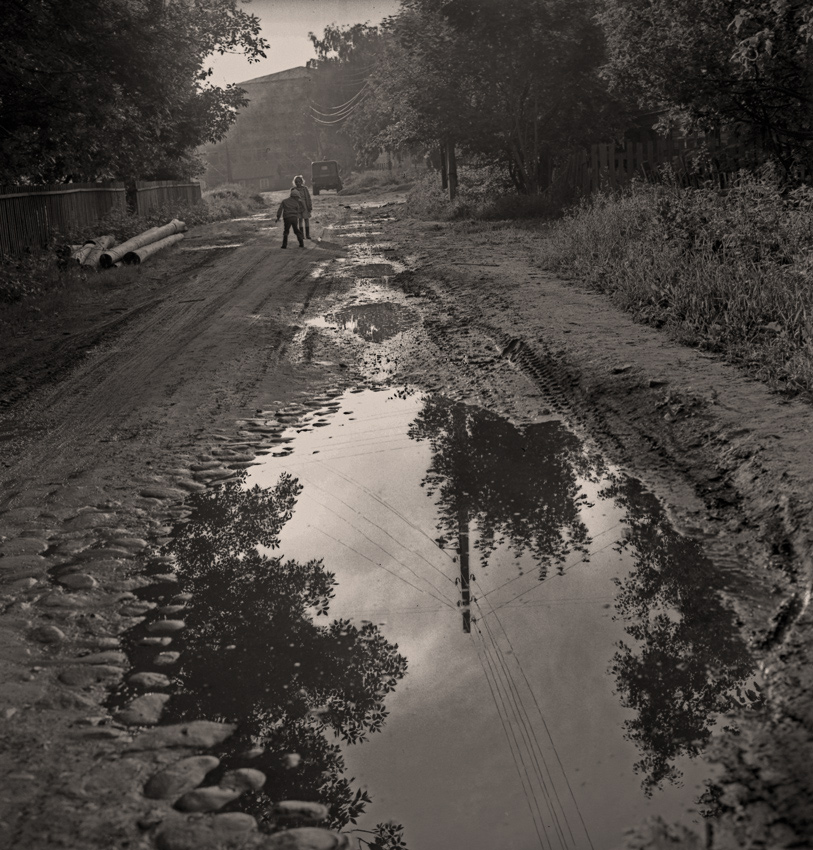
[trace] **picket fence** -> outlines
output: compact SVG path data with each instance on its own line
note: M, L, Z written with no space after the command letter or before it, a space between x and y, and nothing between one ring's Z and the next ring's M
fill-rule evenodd
M0 256L18 256L30 250L47 246L55 232L66 232L94 224L113 210L130 211L143 214L164 203L182 201L193 203L201 199L201 189L198 183L163 181L138 181L128 189L123 182L57 184L49 185L0 187Z

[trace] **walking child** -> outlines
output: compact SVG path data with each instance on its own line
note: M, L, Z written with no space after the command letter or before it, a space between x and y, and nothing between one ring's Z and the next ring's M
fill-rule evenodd
M304 176L298 175L294 178L293 185L299 191L301 199L306 209L305 215L299 218L299 228L304 234L305 238L311 239L309 229L309 221L313 207L311 196L309 191L304 182Z
M279 221L282 215L284 226L283 239L281 248L286 249L287 245L289 230L293 229L294 233L298 240L300 248L305 248L303 235L298 225L298 221L304 214L305 206L297 189L292 189L289 197L284 199L279 206L277 213L276 220Z

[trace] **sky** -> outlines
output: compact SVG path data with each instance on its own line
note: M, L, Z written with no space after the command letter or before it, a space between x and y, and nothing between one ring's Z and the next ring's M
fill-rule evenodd
M314 48L308 38L309 31L321 35L328 24L351 25L357 23L377 24L384 18L397 12L400 0L253 0L244 7L261 20L264 38L270 43L266 59L250 64L244 57L235 55L215 56L210 61L214 73L211 81L219 85L240 82L302 65L315 56Z

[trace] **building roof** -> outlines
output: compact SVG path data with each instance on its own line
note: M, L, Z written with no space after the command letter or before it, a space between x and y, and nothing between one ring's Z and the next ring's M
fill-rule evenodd
M239 86L264 83L306 78L310 76L311 70L304 66L299 66L293 68L241 82L236 84Z

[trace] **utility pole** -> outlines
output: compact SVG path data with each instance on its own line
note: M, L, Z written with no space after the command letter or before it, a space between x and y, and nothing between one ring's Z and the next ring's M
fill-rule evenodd
M443 191L448 190L448 166L446 148L445 143L440 143L439 149L440 153L442 186Z
M226 172L227 180L230 184L233 182L231 162L230 153L227 139L224 143L225 144L226 166Z
M471 606L470 583L469 554L469 519L465 504L461 504L458 508L458 550L460 562L461 602L463 621L463 631L468 634L471 630Z
M458 180L455 147L454 140L447 142L446 146L448 165L448 180L449 196L450 202L454 200L457 194Z

